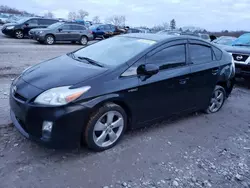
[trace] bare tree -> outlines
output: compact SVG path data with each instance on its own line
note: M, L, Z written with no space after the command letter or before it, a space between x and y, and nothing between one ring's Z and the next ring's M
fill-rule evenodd
M68 14L68 18L69 20L73 20L77 18L77 16L76 12L69 12Z
M169 28L169 24L167 22L163 22L162 26L164 30L165 29L168 29Z
M94 18L93 16L92 22L95 24L97 24L101 22L99 16L95 16Z
M49 11L43 15L45 16L43 17L48 18L54 18L54 14L51 12Z
M89 15L89 13L88 12L81 9L78 11L78 13L77 17L80 19L85 20L83 19Z
M106 19L106 23L112 24L116 26L125 26L126 18L125 16L113 15L115 16L112 16Z

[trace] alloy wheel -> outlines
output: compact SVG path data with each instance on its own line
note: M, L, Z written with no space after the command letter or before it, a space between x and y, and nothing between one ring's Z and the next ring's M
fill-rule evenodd
M124 119L121 113L117 111L109 111L107 112L99 118L94 127L93 134L93 139L96 145L97 145L100 147L107 147L111 145L117 141L117 140L121 135L123 131L124 127Z
M48 36L47 39L47 44L53 44L54 42L54 38L52 36Z
M216 112L220 109L223 104L224 100L224 95L223 91L219 90L215 90L215 91L212 98L210 103L209 110L212 112Z
M21 31L16 31L16 37L19 39L23 38L23 32Z

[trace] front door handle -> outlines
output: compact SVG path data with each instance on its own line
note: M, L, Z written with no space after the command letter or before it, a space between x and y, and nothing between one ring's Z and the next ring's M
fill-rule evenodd
M188 76L187 78L181 79L179 80L179 84L183 85L186 84L189 79Z
M219 71L219 68L214 68L213 70L212 68L212 73L213 75L217 75Z

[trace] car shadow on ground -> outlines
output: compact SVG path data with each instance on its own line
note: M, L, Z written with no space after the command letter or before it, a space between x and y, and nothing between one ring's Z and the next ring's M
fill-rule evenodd
M236 81L236 85L239 87L247 89L250 89L250 81L248 80L243 79L241 78L237 78Z

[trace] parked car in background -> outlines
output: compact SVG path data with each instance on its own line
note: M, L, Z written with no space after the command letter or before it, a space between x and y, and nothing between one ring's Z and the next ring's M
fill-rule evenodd
M58 41L69 41L73 43L78 42L83 45L87 45L88 41L93 40L93 35L91 30L87 29L84 25L75 23L76 22L58 22L51 25L46 28L42 28L34 29L30 30L29 34L30 38L31 38L38 41L38 42L47 44L51 45Z
M168 118L172 116L203 110L208 113L215 113L220 110L233 88L234 66L231 55L212 44L198 38L187 36L176 36L149 34L136 34L121 35L98 42L62 56L37 64L23 72L11 85L10 92L10 100L11 118L16 128L26 137L52 147L73 147L84 143L90 148L96 151L101 151L113 147L121 138L127 128L136 128Z
M166 30L162 30L156 33L157 34L161 34L172 35L176 35L176 36L180 35L181 32L179 31L174 31L176 30L173 31L168 29Z
M212 42L220 45L227 45L231 46L233 43L234 40L235 42L236 37L228 36L223 36L219 37Z
M0 24L4 24L7 23L8 19L9 18L6 18L0 17Z
M241 35L241 36L232 42L232 46L220 45L223 48L232 55L235 64L236 72L236 76L238 77L242 77L244 78L250 82L250 33L248 33Z
M127 33L141 33L143 32L139 29L133 28L128 28L126 32Z
M119 29L115 26L111 24L96 24L89 27L89 28L92 32L95 40L95 38L106 38L117 35L124 33L125 33L125 30Z
M13 23L9 23L4 25L3 24L2 31L3 34L18 38L19 39L24 38L22 37L27 36L30 30L36 28L45 28L50 25L55 23L59 21L57 19L53 19L41 18L31 17L33 18L24 18L17 21Z
M210 42L211 40L210 36L207 34L201 33L197 34L201 37L199 38L203 38L202 39L207 41Z
M186 35L200 38L209 42L211 41L210 36L207 34L200 33L190 32L183 32L179 33L182 35Z

